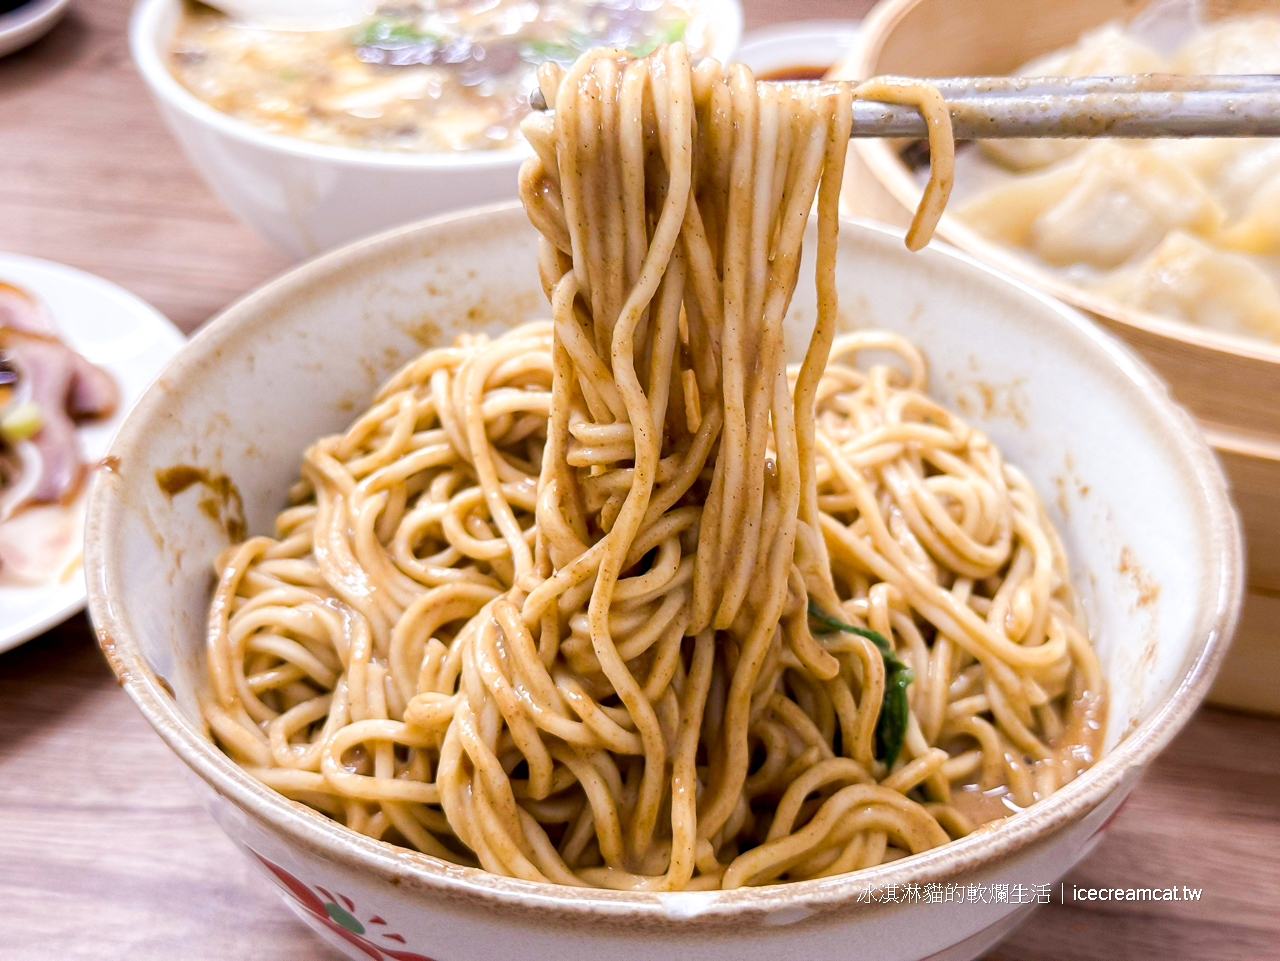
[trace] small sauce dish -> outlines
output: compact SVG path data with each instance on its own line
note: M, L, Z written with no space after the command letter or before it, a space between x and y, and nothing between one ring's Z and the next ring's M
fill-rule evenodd
M758 80L819 80L847 56L858 34L859 20L816 20L779 24L753 31L744 37L733 58L751 68Z

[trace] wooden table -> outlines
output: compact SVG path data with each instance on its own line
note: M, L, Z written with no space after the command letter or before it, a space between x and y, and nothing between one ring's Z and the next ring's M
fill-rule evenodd
M311 936L200 809L183 768L117 689L83 616L0 658L0 960L334 959L335 954ZM125 0L81 0L64 23L40 44L0 62L0 249L58 260L96 273L148 299L188 331L226 303L287 266L287 260L230 217L193 173L160 123L130 64L124 37L127 11ZM1188 886L1204 888L1201 902L1044 907L992 956L1003 959L1203 959L1251 961L1280 956L1280 721L1205 710L1154 766L1099 848L1069 879L1084 886ZM746 0L748 27L784 19L857 16L869 5L862 0Z

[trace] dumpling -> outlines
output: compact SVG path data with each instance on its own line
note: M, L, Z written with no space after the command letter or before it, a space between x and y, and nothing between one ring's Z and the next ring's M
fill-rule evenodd
M1178 229L1212 236L1220 229L1224 213L1206 188L1180 164L1145 145L1098 141L1071 159L1044 172L1014 179L985 191L959 208L958 215L984 236L1028 250L1055 267L1080 264L1111 270L1152 251L1171 230Z
M1217 250L1200 240L1180 231L1174 231L1142 262L1115 272L1095 282L1094 289L1133 307L1213 329L1280 340L1280 291L1262 269L1242 255Z
M1230 142L1235 149L1224 155L1222 162L1218 164L1204 177L1221 199L1230 216L1244 216L1255 203L1258 196L1280 172L1280 139L1266 138L1242 138ZM1217 140L1206 140L1205 143L1222 143Z
M980 144L982 156L1026 173L1014 178L986 166L998 180L993 186L979 184L972 200L957 207L956 215L986 237L1026 251L1072 280L1135 307L1213 328L1280 340L1280 139L1191 139L1141 141L988 141ZM1018 72L1025 76L1073 76L1165 72L1192 73L1280 73L1280 16L1248 16L1223 20L1203 28L1167 62L1116 23L1083 35L1075 45L1028 63Z
M1106 76L1136 73L1153 73L1168 70L1166 62L1159 54L1127 32L1125 26L1117 22L1112 22L1082 34L1076 43L1031 60L1020 69L1019 76Z
M1164 72L1168 70L1167 63L1154 51L1125 33L1121 25L1111 23L1084 34L1075 44L1030 61L1018 71L1018 75L1032 77L1061 76L1065 77L1110 76ZM1080 150L1086 141L1078 139L1011 139L982 141L980 147L984 154L997 163L1019 170L1038 169L1059 161Z
M1280 254L1280 140L1240 141L1239 147L1229 160L1218 168L1208 183L1223 203L1230 219L1219 240L1225 246L1255 254Z
M1259 140L1240 138L1157 138L1146 142L1148 149L1179 165L1207 184L1211 183L1225 167L1235 161L1244 145L1264 142Z
M1251 16L1225 19L1197 34L1182 47L1174 57L1172 64L1174 72L1193 74L1265 74L1280 73L1280 19L1273 16Z
M1219 139L1201 139L1152 141L1148 148L1183 167L1205 184L1224 210L1226 221L1214 241L1219 245L1255 254L1280 254L1280 139L1261 138Z
M1205 139L1155 140L1150 142L1148 149L1183 167L1205 185L1224 210L1225 223L1213 242L1223 246L1256 254L1280 254L1280 138Z

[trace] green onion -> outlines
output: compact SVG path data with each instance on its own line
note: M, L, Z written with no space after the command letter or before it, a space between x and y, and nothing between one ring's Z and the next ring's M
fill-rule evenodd
M808 608L809 618L823 629L816 632L822 634L841 632L850 633L870 639L880 652L886 668L885 688L875 728L875 755L891 769L897 759L906 733L909 714L907 687L914 679L914 673L896 654L887 639L878 632L845 623L821 610L810 597Z
M4 413L0 420L0 438L11 444L28 440L40 431L44 422L39 406L33 401L29 400L16 405Z
M351 40L355 46L406 45L430 39L439 40L436 35L421 31L411 23L399 22L389 19L382 18L369 21L353 33Z
M914 679L914 672L904 665L890 670L886 661L887 672L885 692L875 730L875 749L877 758L883 761L891 769L897 759L904 741L909 719L909 705L906 688Z

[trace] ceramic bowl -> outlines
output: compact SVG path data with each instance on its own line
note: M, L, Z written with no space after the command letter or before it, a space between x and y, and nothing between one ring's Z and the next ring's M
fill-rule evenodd
M320 144L272 133L218 111L185 89L168 70L168 47L181 15L182 0L139 0L129 25L132 56L164 119L196 169L230 210L269 240L295 257L309 256L369 233L437 213L507 199L515 194L519 166L529 151L525 144L506 150L459 153L395 153ZM741 34L742 14L739 0L697 0L713 26L710 55L725 60L736 47Z
M755 30L745 35L733 56L733 60L746 64L758 78L777 71L798 67L831 67L843 61L848 55L857 37L860 22L852 20L814 20L777 24Z
M312 439L344 428L396 366L463 331L493 331L548 313L535 268L536 235L518 206L508 205L443 217L359 242L293 270L229 308L199 333L138 405L114 442L118 470L98 475L92 492L86 551L92 612L100 643L126 692L178 756L197 773L213 816L245 854L263 866L307 923L352 957L478 961L515 955L526 961L668 961L679 956L711 961L972 959L1010 929L1035 904L1009 896L960 904L903 901L974 885L1051 885L1087 853L1153 756L1173 737L1201 700L1232 633L1241 593L1241 538L1221 471L1194 425L1142 362L1071 309L952 250L905 251L900 233L858 222L845 222L837 266L843 325L876 325L903 333L921 346L931 365L931 391L986 432L1035 482L1062 534L1110 688L1111 708L1105 754L1095 767L1054 795L991 831L857 874L816 881L720 893L640 894L573 889L501 878L363 837L267 789L231 762L206 738L197 707L214 555L228 543L222 526L209 516L206 490L166 496L155 472L180 463L230 477L240 492L249 531L269 531ZM802 282L788 319L792 353L803 343L815 314L814 293Z
M70 0L30 0L23 5L7 13L0 14L0 57L24 48L45 35L61 20L70 4Z

